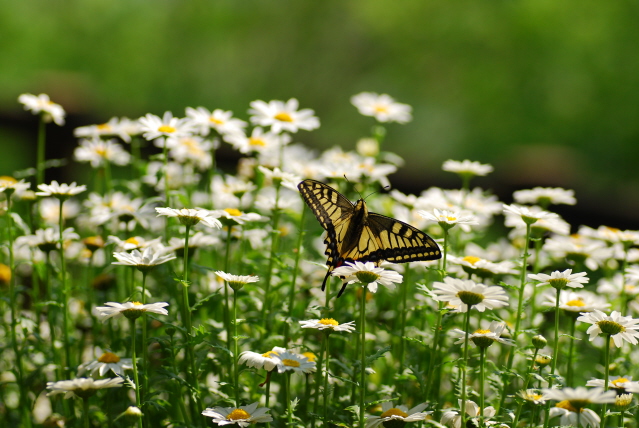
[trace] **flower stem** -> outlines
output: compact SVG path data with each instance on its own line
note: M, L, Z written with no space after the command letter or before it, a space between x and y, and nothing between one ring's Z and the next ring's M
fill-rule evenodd
M88 428L90 427L89 406L89 397L84 397L82 398L83 406L83 424L84 428Z
M362 284L362 293L360 303L360 327L361 331L360 348L360 377L359 381L360 385L359 410L359 428L365 428L365 404L366 382L366 353L365 353L366 313L365 308L366 304L367 284Z
M605 341L604 356L604 392L608 390L609 385L610 355L610 345L611 335L607 333L604 337ZM601 423L601 427L605 427L606 416L607 412L607 403L604 403L602 408Z
M272 213L271 248L269 258L268 269L266 275L264 298L264 304L262 310L262 319L263 325L266 325L267 319L270 315L271 305L271 301L270 297L271 291L271 285L275 263L275 259L279 241L279 216L280 218L279 201L280 190L281 184L276 184L275 204Z
M142 350L143 354L142 365L142 383L143 385L141 393L141 403L144 403L149 395L149 368L150 366L148 358L147 328L147 314L143 312L142 319ZM146 304L146 283L147 271L142 270L142 303ZM145 420L148 427L150 421ZM145 417L143 412L143 418L146 419Z
M570 330L570 336L569 350L567 362L567 379L566 386L573 387L573 380L574 374L573 363L575 335L576 321L576 317L570 316L571 323Z
M462 391L461 402L461 406L460 413L461 411L462 425L460 426L466 427L466 411L465 413L466 405L466 378L468 362L469 335L470 325L470 311L472 306L469 305L465 314L465 328L464 326L465 334L464 342L463 359L462 364L460 368L462 370L461 375L461 383ZM483 400L483 396L481 399Z
M322 334L321 338L320 351L317 364L317 370L315 376L315 397L313 407L313 413L317 414L319 406L320 398L320 386L322 383L322 374L324 359L324 355L326 351L327 334ZM316 419L312 417L311 424L311 428L315 428ZM326 423L324 420L324 424Z
M231 342L232 338L230 314L230 304L229 287L228 283L225 283L224 288L224 294L225 302L223 310L224 325L225 325L227 336L227 347L230 351L231 347ZM227 231L225 254L224 271L228 273L230 268L230 249L231 243L232 225L229 225Z
M486 348L482 347L480 349L480 370L479 393L480 408L479 421L480 427L484 427L484 409L485 399L484 390L485 384L484 386L485 376L485 360Z
M235 406L239 408L240 404L240 395L239 372L239 367L238 363L239 355L239 348L238 343L239 339L238 335L237 306L237 290L233 289L233 323L234 329L233 340L234 344L233 353L233 365L235 397Z
M305 218L307 210L303 208L300 218L298 240L296 244L294 268L292 275L288 299L288 312L287 319L290 321L292 318L294 313L295 297L297 293L296 285L300 262L303 249L303 242L305 234L304 227ZM285 322L285 346L287 346L290 339L290 323L291 322Z
M524 385L523 390L524 391L528 390L528 386L532 377L533 372L536 358L539 350L535 348L534 354L533 354ZM514 421L512 426L517 428L523 407L525 401L521 400L519 403ZM534 424L534 420L531 420L531 424ZM505 390L501 393L506 394Z
M325 427L329 426L328 421L328 403L329 381L330 358L329 349L329 341L330 337L328 333L324 335L325 337L325 367L323 387L323 419L324 423L323 426Z
M142 409L140 393L140 385L138 376L136 346L136 337L137 337L135 325L135 319L130 319L131 331L132 343L131 347L132 363L134 375L136 406L140 409ZM142 428L142 418L138 418L138 428Z
M399 285L401 294L401 299L402 303L400 315L399 356L399 370L400 376L404 372L405 349L405 342L404 340L406 323L407 313L407 296L408 292L409 284L408 278L410 273L410 264L408 263L404 273L404 279L403 283Z
M526 235L523 252L519 291L518 296L518 303L515 326L513 334L513 339L516 343L520 330L521 320L523 309L523 300L526 280L528 251L528 247L530 242L531 228L530 224L526 223ZM508 371L512 368L515 353L514 350L510 354L508 362Z
M285 374L286 378L285 385L285 389L286 389L285 393L287 409L287 426L292 428L293 424L293 412L291 404L291 395L290 390L291 388L290 383L292 372L290 372Z
M559 305L560 291L558 288L556 291L555 312L555 316L554 337L555 341L553 351L553 358L551 364L551 371L550 376L548 380L548 389L552 388L554 381L554 377L557 364L557 360L559 348ZM544 428L548 428L550 407L550 402L548 401L545 407L545 411Z
M63 335L65 355L65 362L64 371L66 379L70 377L70 370L71 364L69 330L69 307L68 309L69 292L67 280L66 261L64 251L64 245L63 232L64 224L63 209L64 199L59 197L59 249L61 264L61 282L63 293Z
M44 183L45 163L46 141L46 127L44 117L44 113L40 113L40 118L38 131L37 150L37 162L36 185Z

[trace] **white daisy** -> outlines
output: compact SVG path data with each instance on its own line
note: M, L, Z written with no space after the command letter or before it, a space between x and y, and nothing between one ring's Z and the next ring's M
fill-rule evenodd
M22 94L18 97L18 101L24 105L24 109L30 111L34 114L38 114L42 113L43 117L46 122L53 122L60 126L64 125L66 113L61 105L52 102L47 94L40 94L37 96L30 94Z
M502 307L508 304L508 296L503 288L498 286L487 286L482 284L478 284L471 280L463 280L450 277L446 277L443 282L437 282L433 283L435 298L437 301L447 302L454 307L456 312L467 312L470 305L482 313L487 309L493 309Z
M635 392L639 391L639 382L635 381L632 381L632 376L610 376L608 384L608 389L614 389L618 395L628 392ZM598 387L605 388L605 379L592 379L586 382L586 386Z
M532 230L534 233L541 234L546 231L561 235L568 235L570 232L570 224L557 215L537 219L532 225ZM509 235L512 238L518 236L523 236L525 233L527 224L525 219L519 215L513 215L510 213L506 213L505 219L504 223L506 227L510 227L514 228ZM545 211L541 208L537 206L530 206L528 214L533 217L541 215L545 215Z
M576 388L550 389L547 388L542 390L546 400L553 400L561 402L565 401L569 402L571 406L578 410L581 410L589 404L615 403L616 391L606 391L602 388L598 388L588 389L584 387L578 387Z
M235 134L242 133L247 124L245 121L232 117L234 112L217 109L210 111L202 106L195 109L188 107L186 109L186 115L197 128L201 135L206 136L210 133L210 129L214 129L221 134Z
M112 302L108 302L102 307L96 307L95 312L98 318L103 322L107 321L110 318L117 318L123 315L133 319L139 317L145 312L149 312L164 315L168 315L168 311L163 308L169 305L167 302L161 302L149 304L143 304L139 302L128 302L122 303Z
M36 192L36 196L52 196L58 198L67 198L76 195L85 191L86 189L86 185L77 185L75 181L70 184L60 184L54 180L49 185L45 184L40 184L37 186L40 192Z
M331 275L344 277L344 283L360 282L367 285L368 290L374 293L376 292L379 284L383 285L391 289L395 288L395 283L401 283L403 279L402 275L395 271L378 267L372 262L367 262L363 263L358 261L348 262L332 271Z
M427 211L422 210L416 211L420 216L424 218L438 223L443 229L448 230L456 225L460 225L464 231L468 232L471 229L467 226L478 224L477 218L473 215L462 215L460 212L445 210L434 209L432 213Z
M190 237L188 242L189 252L196 249L218 245L221 241L218 237L198 231ZM178 257L183 257L185 241L183 238L171 237L168 245L167 250L176 252Z
M277 366L278 373L283 373L289 371L296 373L310 373L316 371L316 363L310 360L308 357L285 350L277 353L276 357L278 361Z
M379 122L389 122L408 123L413 119L411 114L412 106L396 102L392 97L386 94L379 94L368 92L363 92L351 97L351 103L358 109L359 113L365 116L372 116Z
M96 125L88 125L75 128L74 132L74 136L80 138L87 138L102 137L117 136L127 143L131 143L131 137L140 133L140 127L138 121L133 121L125 117L120 118L116 117L112 117L108 122Z
M214 210L210 213L222 221L226 220L230 220L236 224L242 225L247 222L256 221L261 221L266 219L266 218L256 213L245 213L235 208L227 208L220 210Z
M187 118L174 118L171 112L168 111L164 113L163 118L149 113L145 116L139 119L140 129L143 133L144 138L148 140L154 140L161 137L177 137L190 135L193 130L193 125Z
M164 208L156 207L155 209L159 216L177 217L181 224L186 225L193 226L201 222L209 227L221 228L221 222L215 218L211 211L200 209L182 209Z
M545 404L546 401L543 394L539 390L535 389L525 389L527 390L522 390L517 393L520 397L527 401L537 405Z
M500 337L506 326L503 322L492 321L487 329L479 329L469 334L468 338L477 346L481 348L486 348L496 342L511 346L515 344L513 340ZM454 336L458 336L458 340L454 343L459 344L463 344L465 341L465 337L466 333L462 330L458 329L454 329L449 332Z
M113 256L119 261L111 263L117 265L123 265L136 267L139 271L148 271L156 266L177 258L174 254L167 254L164 248L160 246L146 246L141 252L137 249L135 249L130 252L114 252Z
M262 354L250 351L241 352L238 364L245 364L249 367L253 367L259 369L263 368L268 371L270 371L277 367L279 361L278 357L279 353L287 352L285 348L275 347L272 350Z
M353 321L341 324L332 318L324 318L322 319L314 319L303 321L299 321L301 328L312 328L320 330L337 331L342 331L350 333L355 331L355 322Z
M366 428L376 428L384 424L389 421L398 421L395 423L401 423L401 425L408 422L413 422L425 420L432 411L422 412L427 406L426 402L409 409L405 405L401 405L394 407L392 402L382 402L382 414L379 416L371 416L366 419Z
M576 288L583 288L583 284L587 284L589 280L586 276L586 272L581 272L573 274L571 269L568 269L562 272L558 271L551 272L551 275L543 274L528 274L528 278L535 280L540 281L536 286L550 285L554 288L560 290L564 289L565 287Z
M511 205L503 204L503 211L506 216L513 215L518 216L527 224L532 224L541 219L545 219L554 218L558 217L557 214L541 210L533 209L530 207L521 206L517 205Z
M577 234L567 236L555 236L546 240L542 249L548 252L554 257L558 259L566 258L583 263L591 270L596 270L605 264L606 260L613 256L612 248L608 248L604 242L585 237Z
M621 316L620 312L614 311L608 315L598 309L588 313L584 313L576 320L592 324L587 331L590 336L590 341L593 341L598 335L603 334L610 335L617 347L621 347L624 340L634 345L638 343L637 339L639 336L639 319L634 319L630 316Z
M455 410L446 411L442 416L441 423L452 428L461 428L462 417L459 411ZM471 418L477 418L480 414L480 407L474 402L470 400L466 400L465 413ZM486 422L496 414L496 410L491 406L485 408L483 413L484 417L484 422ZM462 400L458 400L459 407L461 408L462 404Z
M597 413L590 409L584 408L579 410L575 408L567 401L561 401L555 405L555 407L550 408L549 418L560 416L559 426L577 426L579 420L581 426L585 428L599 428L601 420Z
M545 206L552 204L558 205L559 204L576 205L576 200L573 190L568 190L561 188L548 188L536 187L532 189L515 191L513 195L515 202L522 204L540 205Z
M78 378L71 380L66 380L54 382L48 382L46 388L51 391L46 395L49 396L60 394L65 394L64 398L70 398L74 396L82 398L86 398L95 394L100 389L112 388L117 387L121 387L124 379L120 377L107 379L95 380L91 378Z
M115 244L116 248L120 251L130 251L136 249L143 249L147 247L154 247L160 245L161 247L161 242L162 238L160 237L150 240L145 239L144 237L138 236L134 236L123 240L115 236L111 235L107 238L107 244Z
M0 193L5 193L8 195L12 195L14 194L19 197L27 190L30 188L31 184L26 182L22 179L19 181L12 177L8 176L0 176Z
M493 167L488 164L482 164L476 161L464 160L465 161L446 160L441 168L445 171L452 172L460 175L475 176L485 176L493 171Z
M178 162L182 164L188 163L193 165L200 170L205 170L212 167L213 161L211 151L215 148L216 144L197 136L182 136L177 138L171 137L167 140L167 146L170 147L169 155Z
M235 275L223 272L224 271L216 271L215 274L222 279L227 282L232 289L237 290L241 289L245 284L259 282L259 276L247 275L242 276L240 275Z
M595 310L605 310L610 307L610 303L607 302L599 296L584 290L575 291L561 290L559 298L559 308L570 313L575 314L583 312L591 312ZM554 307L556 303L556 292L550 292L544 295L545 301L541 303L546 306Z
M495 275L506 274L516 274L515 265L513 262L509 261L494 262L470 255L463 257L458 257L450 255L448 257L448 262L461 266L467 274L474 274L482 278L491 277Z
M79 162L89 162L93 168L101 167L108 163L121 166L126 165L130 162L131 157L129 153L124 150L122 146L112 139L105 141L95 137L91 140L85 139L80 141L80 146L74 150L74 159Z
M268 413L270 409L263 407L258 407L259 403L256 402L247 406L233 407L218 407L208 408L202 411L202 415L213 418L213 422L221 426L226 425L236 424L242 427L246 427L253 423L261 423L274 421Z
M314 115L314 111L310 109L306 109L298 110L299 104L297 100L293 98L285 102L274 100L267 103L260 100L252 101L250 104L252 108L248 111L252 116L250 117L251 123L262 126L270 126L273 132L278 133L283 131L294 133L301 129L310 131L320 127L319 119Z
M124 371L133 369L132 358L122 358L111 352L105 351L98 359L90 362L81 364L78 368L78 374L79 376L87 372L92 376L97 372L100 376L104 376L108 371L112 371L115 375L123 375Z

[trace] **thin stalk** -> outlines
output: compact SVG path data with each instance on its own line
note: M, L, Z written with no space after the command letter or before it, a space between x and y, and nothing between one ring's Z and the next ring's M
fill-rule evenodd
M287 409L287 427L293 427L293 413L291 403L291 396L290 389L291 391L290 381L292 373L291 372L285 374L286 378L285 385L285 389L286 389L285 393Z
M279 206L279 197L281 184L277 183L276 186L275 204L273 209L271 239L271 246L269 258L268 269L266 275L264 301L262 312L262 321L265 325L270 314L271 308L271 301L270 299L272 276L275 264L275 257L279 241L279 229L278 231L280 213Z
M517 310L515 328L513 334L513 339L516 343L520 330L521 321L523 306L523 299L526 282L528 252L528 247L530 242L531 228L530 224L526 223L526 236L524 245L524 249L522 257L522 263L520 279L520 284L518 296L518 308ZM512 367L515 352L514 351L509 355L508 366L509 371Z
M223 309L223 313L224 323L227 335L227 349L231 350L232 341L230 313L230 304L229 287L228 283L225 283L224 288L224 295L225 303ZM226 246L225 251L224 268L224 272L229 273L230 265L230 249L231 243L232 225L229 224L227 228Z
M467 395L466 386L466 378L468 362L469 335L470 325L470 311L472 306L469 305L465 314L465 328L464 326L465 334L463 354L463 360L461 368L461 385L462 389L461 406L461 414L462 422L461 426L466 427L466 393Z
M240 403L240 395L239 372L238 360L239 356L239 348L238 343L239 339L238 335L237 308L237 290L233 289L233 321L234 331L233 340L234 344L233 353L233 363L234 367L233 371L234 375L235 399L235 404L239 409Z
M44 183L45 163L46 141L46 127L44 117L44 113L40 113L40 118L38 130L37 150L36 181L36 185Z
M327 341L327 334L322 334L321 339L320 348L320 352L317 364L317 370L315 376L315 397L313 407L313 413L317 414L319 406L320 398L320 386L322 383L322 374L324 359L324 355L326 351ZM311 428L315 428L316 418L311 418ZM323 424L326 424L325 420Z
M69 327L69 312L68 308L69 290L67 280L66 263L64 249L63 229L64 225L63 208L64 199L59 197L59 249L61 264L61 279L63 294L63 335L65 355L65 367L64 365L65 378L70 378L70 371L71 363L70 350Z
M528 371L524 385L523 391L527 391L529 383L532 377L533 372L536 358L539 350L536 347L528 370ZM519 420L520 418L524 403L524 400L521 400L518 405L516 415L512 427L518 427ZM506 394L505 390L501 393ZM534 424L534 420L530 422Z
M479 390L480 412L480 416L479 420L480 424L480 428L484 426L484 407L485 403L484 392L485 384L484 386L485 376L485 360L486 348L480 346L480 373Z
M84 428L88 428L90 427L89 406L89 397L84 397L82 398L83 406L83 426Z
M360 375L359 384L360 388L359 407L359 428L365 428L365 404L366 382L366 355L365 351L366 313L365 309L366 305L367 284L362 284L362 293L360 303L360 327L361 331L360 348Z
M149 379L150 375L149 370L150 365L148 357L147 320L147 315L145 312L142 316L142 350L143 354L142 365L143 373L142 380L143 386L141 394L141 402L145 404L146 399L149 395ZM146 283L147 271L142 269L142 304L145 304L146 300ZM145 419L145 423L149 426L149 421ZM144 412L143 417L144 419Z
M570 329L570 335L569 350L567 362L567 379L566 386L571 387L573 386L574 369L573 368L574 345L575 339L574 341L575 333L576 321L576 317L572 316L570 318L571 322Z
M325 367L323 387L323 415L324 427L328 427L328 396L329 386L328 388L329 380L330 359L329 348L329 343L330 333L325 333Z
M399 373L402 374L404 370L405 350L405 342L404 340L406 324L407 312L407 297L408 293L409 283L408 279L410 274L410 263L406 267L404 275L404 280L402 284L400 284L401 299L402 305L400 314L399 357Z
M297 279L301 257L303 250L303 242L305 234L304 225L307 209L302 209L300 218L298 239L296 245L294 266L288 298L288 310L287 319L291 320L293 316L294 310L296 291L297 291L296 286ZM285 339L284 341L286 347L290 339L290 322L286 322L285 325Z
M130 319L132 342L131 347L132 363L134 375L136 406L140 409L142 409L140 393L140 385L139 381L137 365L136 346L136 339L135 319ZM142 418L138 418L138 428L142 428Z
M603 337L605 338L604 359L604 391L608 390L609 383L610 355L610 343L611 335L607 334ZM602 408L601 423L601 427L605 427L606 418L607 410L607 403L604 403Z
M270 409L269 405L270 401L270 396L271 376L272 372L270 370L268 373L267 371L266 387L265 396L266 394L265 401L265 407ZM267 428L270 428L270 422L266 422L266 424Z
M551 371L550 376L548 382L548 389L552 388L554 381L554 375L556 370L558 353L559 351L559 305L560 291L558 288L556 292L555 311L554 341L555 340L553 352L553 358L551 362ZM550 403L549 400L545 407L545 411L544 428L548 428L550 407Z

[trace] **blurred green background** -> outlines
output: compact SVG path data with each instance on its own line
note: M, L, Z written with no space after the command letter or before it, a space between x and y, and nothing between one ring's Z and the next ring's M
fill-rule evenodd
M474 183L492 189L507 202L513 190L540 185L575 188L579 205L558 210L571 221L597 226L601 224L639 230L639 177L637 173L639 154L639 3L635 1L553 0L500 1L364 0L342 1L254 0L86 0L82 1L24 0L3 3L0 19L0 139L4 154L0 159L0 175L33 165L36 121L15 101L20 93L47 93L69 112L68 124L62 129L49 128L54 157L70 156L77 142L71 137L74 126L103 122L113 116L138 117L148 112L160 114L167 110L183 116L185 106L229 109L245 120L249 101L298 98L302 107L313 108L323 124L319 131L299 133L295 139L321 149L337 145L352 149L357 139L368 134L373 120L359 115L348 99L361 91L386 93L414 107L414 121L406 125L389 125L387 146L407 160L406 165L390 181L401 190L417 192L431 185L456 187L456 177L440 171L442 162L449 158L478 160L495 166L496 172Z

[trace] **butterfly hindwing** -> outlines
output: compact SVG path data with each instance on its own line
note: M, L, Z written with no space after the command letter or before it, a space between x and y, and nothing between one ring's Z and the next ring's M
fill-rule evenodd
M413 226L395 219L374 213L369 213L364 200L359 200L355 205L347 198L326 184L313 180L304 180L298 186L303 198L327 233L325 240L328 271L322 286L323 290L328 277L334 269L347 261L373 262L377 264L383 260L398 263L439 259L441 255L440 249L433 239ZM343 287L338 296L344 291Z

